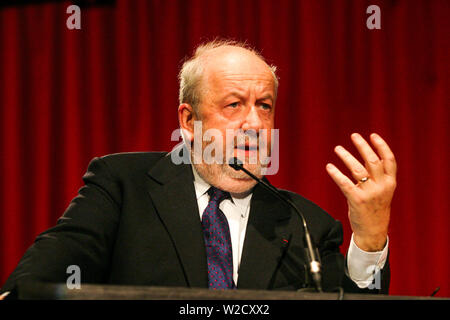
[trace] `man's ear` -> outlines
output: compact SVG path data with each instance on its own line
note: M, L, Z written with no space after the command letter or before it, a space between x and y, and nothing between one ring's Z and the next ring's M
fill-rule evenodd
M182 131L183 136L186 142L188 141L192 142L194 138L194 122L196 119L196 115L193 108L190 104L184 103L180 105L179 104L178 112L178 116L180 128Z

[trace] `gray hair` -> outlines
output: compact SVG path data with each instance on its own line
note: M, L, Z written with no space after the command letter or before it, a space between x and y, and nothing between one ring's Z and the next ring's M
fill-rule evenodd
M191 105L196 113L198 112L198 107L201 101L201 91L198 89L204 72L204 65L201 61L201 56L213 49L226 46L233 46L243 48L251 52L267 64L267 63L263 56L257 51L245 43L226 39L225 40L218 39L202 44L197 47L192 57L184 62L178 76L179 82L179 104L186 103ZM275 94L277 94L278 86L278 78L276 74L277 67L273 65L268 65L274 78Z

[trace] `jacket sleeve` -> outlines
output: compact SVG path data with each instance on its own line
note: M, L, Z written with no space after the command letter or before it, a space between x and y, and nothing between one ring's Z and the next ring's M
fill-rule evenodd
M37 281L59 283L66 283L67 279L71 274L68 270L69 266L79 266L81 283L100 283L107 280L109 263L119 218L121 198L120 184L114 178L105 161L100 158L95 158L91 162L86 173L83 177L85 184L79 191L78 195L72 200L62 217L58 219L56 226L52 227L38 236L31 247L27 250L15 269L9 277L0 291L14 291L19 281Z
M342 242L343 236L342 226L339 221L335 221L335 223L326 236L321 239L319 247L323 268L323 281L324 289L328 291L334 291L341 288L347 293L388 294L390 278L389 258L386 262L383 268L374 276L375 278L374 284L367 288L359 288L355 282L349 277L347 270L347 259L340 252L338 248Z
M336 291L342 289L346 293L365 293L374 294L381 293L388 294L390 275L389 260L387 260L383 268L374 276L379 279L374 284L372 289L366 288L359 288L355 282L348 276L346 261L346 257L341 253L340 248L343 242L343 230L341 222L335 219L311 201L307 200L300 196L291 194L298 207L302 210L305 215L309 225L310 231L318 249L320 255L322 268L322 286L325 291ZM297 220L297 225L301 222Z

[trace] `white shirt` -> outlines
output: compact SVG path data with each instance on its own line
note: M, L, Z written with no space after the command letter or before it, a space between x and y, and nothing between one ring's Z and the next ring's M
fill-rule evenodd
M220 210L224 213L228 221L232 246L233 260L233 280L237 286L238 280L238 276L247 224L250 211L250 201L253 193L249 193L246 197L240 198L235 195L231 194L231 199L226 199L221 202L219 206ZM360 249L354 242L352 235L347 255L347 271L349 276L360 288L364 288L373 282L373 270L379 270L383 268L387 259L388 247L388 242L382 251L376 252L367 252ZM203 213L207 206L209 201L209 196L207 192L211 186L205 181L200 176L192 165L194 177L194 183L200 218L201 221Z

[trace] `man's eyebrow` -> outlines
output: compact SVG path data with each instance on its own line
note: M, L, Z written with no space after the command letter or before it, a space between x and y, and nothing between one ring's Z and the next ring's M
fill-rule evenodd
M229 97L236 97L241 99L245 96L237 91L233 91L229 93L228 93L222 97L225 99ZM257 99L257 101L261 101L264 100L269 99L273 101L274 99L272 94L268 93L266 94L265 94L261 97Z

